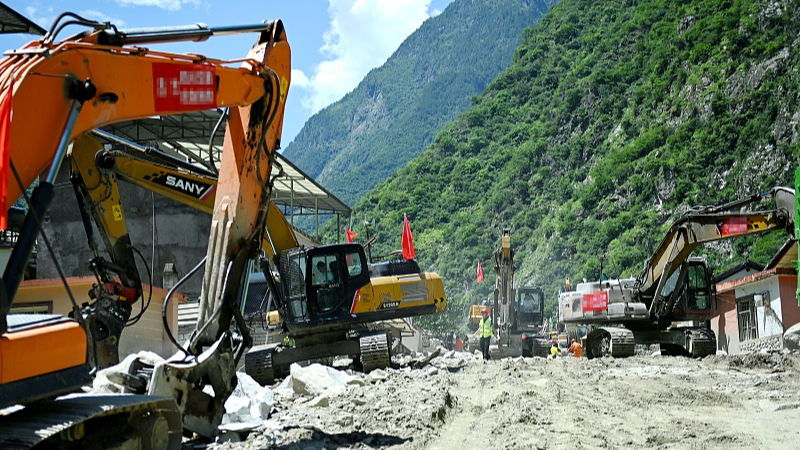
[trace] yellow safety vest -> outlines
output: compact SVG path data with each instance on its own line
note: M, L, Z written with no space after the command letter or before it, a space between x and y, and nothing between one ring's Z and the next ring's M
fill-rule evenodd
M481 319L479 326L479 337L491 337L493 334L491 318Z

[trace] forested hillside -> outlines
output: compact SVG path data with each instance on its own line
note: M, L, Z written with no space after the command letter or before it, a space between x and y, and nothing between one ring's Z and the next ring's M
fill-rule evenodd
M514 51L519 44L522 30L536 23L556 0L455 0L439 15L424 22L381 67L372 70L356 88L342 99L311 117L283 153L291 161L337 196L351 205L365 193L424 151L445 124L455 119L458 113L469 107L471 97L482 92L497 75L510 64Z
M420 265L443 275L452 307L448 317L434 319L462 325L467 304L487 297L493 288L493 257L502 228L511 227L519 275L516 282L545 286L548 312L554 313L556 293L566 277L597 279L602 271L610 276L635 275L662 238L666 226L692 206L725 202L779 185L791 185L798 155L800 10L799 1L562 0L536 26L526 31L512 62L454 123L449 124L424 154L377 187L356 205L356 232L364 234L363 219L376 221L370 232L381 234L381 250L399 248L403 212L410 216ZM765 264L787 236L777 233L758 239L740 239L701 249L720 271L748 258ZM488 279L475 283L476 261L481 260Z

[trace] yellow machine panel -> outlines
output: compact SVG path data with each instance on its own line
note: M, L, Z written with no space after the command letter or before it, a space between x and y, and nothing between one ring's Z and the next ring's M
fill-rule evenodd
M351 312L355 314L394 310L415 307L435 305L437 313L445 310L447 305L442 281L437 273L420 273L372 278L370 284L361 289Z

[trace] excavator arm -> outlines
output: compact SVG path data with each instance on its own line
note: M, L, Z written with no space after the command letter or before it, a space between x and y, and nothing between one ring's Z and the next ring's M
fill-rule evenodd
M121 211L119 196L114 194L118 190L116 181L123 181L209 214L213 212L218 180L216 175L199 167L186 164L179 160L169 161L168 155L146 152L144 148L127 150L107 150L96 140L87 134L76 141L69 155L74 177L80 177L80 185L93 200L99 212ZM300 246L295 232L276 204L269 202L264 238L261 248L270 259L274 260L285 250ZM127 235L124 221L105 217L95 220L102 232L112 242L122 239Z
M215 175L201 168L173 159L167 155L139 147L126 150L107 150L88 133L76 139L67 156L72 170L71 179L76 192L93 258L89 264L99 279L93 290L93 298L113 301L90 305L96 310L104 305L115 310L123 310L124 314L99 314L95 312L83 313L92 320L103 320L91 329L93 333L92 339L102 351L103 358L95 364L100 368L118 364L117 346L125 322L115 318L130 316L130 305L142 295L142 288L134 253L134 247L128 233L118 186L119 179L210 214L216 198L217 179ZM294 230L274 203L270 202L261 248L265 256L274 261L281 252L299 246ZM91 223L93 219L111 261L101 257ZM120 283L113 280L113 274L119 275ZM100 333L97 329L110 330L110 333Z
M494 313L495 329L498 333L500 345L508 346L510 338L509 335L511 329L516 327L516 309L514 303L515 299L515 295L513 287L514 279L514 252L511 246L510 237L511 229L504 229L501 238L501 246L495 253L495 261L496 283L494 294Z
M96 22L94 30L54 43L58 23L44 39L8 53L0 63L0 105L10 101L14 116L7 130L9 163L4 179L8 199L16 199L45 171L30 200L29 211L3 277L0 316L4 369L23 360L6 358L18 354L17 347L42 348L37 342L17 339L22 328L6 320L53 195L53 185L70 143L85 133L108 124L140 118L225 107L232 108L213 208L213 228L207 257L202 311L189 349L154 369L146 393L176 399L185 429L206 436L213 436L224 412L223 404L235 383L235 362L250 342L235 339L229 329L232 318L237 316L237 293L249 258L260 246L261 231L269 220L270 168L274 152L279 148L284 106L290 78L290 50L281 21L215 30L202 26L123 31ZM127 45L205 39L214 33L259 32L259 37L245 60L223 61L192 54L183 55L160 52ZM112 259L105 267L119 275L123 290L114 293L119 306L142 294L140 285L123 228L113 228L117 218L113 208L94 218L107 223L115 237L105 240ZM2 380L2 399L8 390L17 392L12 400L21 403L48 396L39 385L25 383L45 373L20 372L20 377ZM84 365L85 358L60 358L61 365L32 365L57 373ZM90 209L118 195L112 189L98 198L83 192ZM92 320L83 320L76 304L76 318L89 336ZM37 336L48 336L49 326L37 325ZM98 177L86 176L82 183L93 183ZM203 392L204 385L213 388L213 396ZM70 386L63 386L51 393L63 392ZM101 275L101 281L110 283L110 277ZM232 63L242 63L240 68L227 67ZM123 309L119 321L128 320ZM88 353L94 352L90 340Z
M697 247L709 242L784 229L790 230L793 219L789 209L781 206L773 210L757 212L731 212L731 208L739 208L747 204L762 200L769 192L698 213L686 214L673 224L647 264L636 280L637 291L642 298L653 298L648 307L651 317L661 318L669 314L675 302L674 297L662 298L661 294L667 281L676 271L680 270L683 264ZM784 195L786 188L775 188L772 192Z
M86 36L55 43L34 42L19 50L11 52L0 63L0 101L12 95L13 120L10 126L10 163L16 175L6 177L8 199L16 199L44 170L49 168L44 184L51 183L63 160L68 144L84 133L107 124L146 117L233 106L259 104L262 111L269 108L269 114L259 117L266 121L273 115L271 130L273 137L269 151L274 151L282 125L282 109L289 81L289 53L282 22L277 21L260 25L261 35L259 43L242 68L226 67L227 62L209 59L201 55L184 55L156 52L143 48L95 44L98 34L108 32L101 30ZM13 299L30 252L20 252L13 269L20 273L5 273L4 278L9 299ZM169 35L168 31L152 32L150 41L159 41L158 35ZM265 50L276 46L285 47L285 51L271 52ZM47 188L43 188L41 196L46 197ZM48 132L42 132L43 126L48 128Z

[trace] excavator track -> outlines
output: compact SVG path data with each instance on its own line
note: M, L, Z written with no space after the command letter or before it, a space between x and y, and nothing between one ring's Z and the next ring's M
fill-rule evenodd
M384 368L389 367L390 363L389 337L387 332L383 332L360 336L361 362L365 373L369 372L374 369Z
M635 341L633 333L629 330L622 328L617 328L603 327L595 330L587 336L587 357L590 358L609 356L617 358L633 356L635 349Z
M267 386L274 383L276 376L276 372L273 363L273 354L278 344L268 344L254 347L245 354L245 372L249 375L257 382L263 386Z
M692 357L702 357L714 354L716 354L716 338L713 331L706 329L696 328L692 329L686 330L686 339L687 345L686 350L690 353Z
M181 448L182 436L181 415L173 398L136 395L89 395L79 394L54 400L47 400L28 405L23 409L2 417L0 421L0 448L7 450L30 450L43 449L74 450L126 449L149 450L177 450Z

